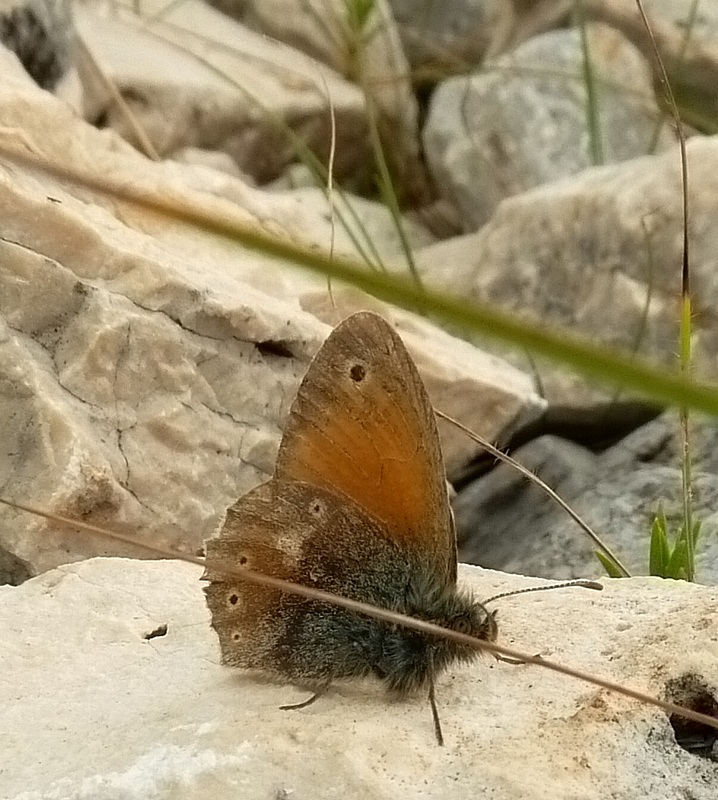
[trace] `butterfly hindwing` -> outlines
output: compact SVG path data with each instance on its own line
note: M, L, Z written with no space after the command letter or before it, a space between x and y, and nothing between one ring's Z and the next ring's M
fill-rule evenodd
M264 574L389 608L405 594L414 567L382 528L349 501L323 489L298 482L271 480L243 496L229 511L221 535L207 543L206 597L212 616L212 624L219 637L223 663L232 666L268 670L296 682L320 683L328 678L354 677L369 667L370 654L356 651L355 641L369 640L359 629L370 620L354 616L348 626L346 612L328 604L288 594L266 586L252 584L228 573L226 567L244 567ZM355 631L350 639L346 631Z

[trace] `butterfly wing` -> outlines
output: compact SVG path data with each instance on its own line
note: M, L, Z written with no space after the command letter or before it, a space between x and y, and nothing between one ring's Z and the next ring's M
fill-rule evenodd
M273 588L252 584L226 572L227 566L240 566L276 577L387 607L396 607L397 598L404 598L411 575L411 565L383 529L345 498L315 486L273 479L243 496L229 511L220 537L207 542L206 598L212 615L212 625L219 637L223 664L271 671L294 682L323 684L337 678L347 678L368 674L381 655L373 652L372 620L318 601L294 596Z
M401 339L382 317L365 311L350 316L333 330L311 364L292 407L281 444L275 474L277 478L304 482L345 495L380 523L399 546L435 571L439 581L456 582L456 542L438 433L432 407L417 370Z

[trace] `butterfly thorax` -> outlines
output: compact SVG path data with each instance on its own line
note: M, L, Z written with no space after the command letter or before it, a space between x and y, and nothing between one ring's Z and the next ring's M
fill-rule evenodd
M374 674L382 680L392 694L403 696L428 687L434 678L454 662L470 661L480 652L474 647L441 637L408 629L402 626L386 625L382 632L381 641L375 651L375 659L372 665ZM442 587L428 585L411 587L405 607L396 610L418 619L433 623L457 632L485 640L494 641L497 633L495 616L468 595L459 593L454 586Z

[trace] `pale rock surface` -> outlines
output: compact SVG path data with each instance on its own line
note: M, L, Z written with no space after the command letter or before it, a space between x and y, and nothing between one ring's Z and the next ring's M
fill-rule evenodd
M193 552L211 534L231 502L271 474L284 419L307 365L334 323L360 307L382 310L398 327L414 355L436 405L493 440L544 409L527 375L422 321L334 284L330 297L325 280L298 271L296 267L188 226L0 159L0 260L0 495L88 521L134 531L149 541ZM183 207L197 206L237 217L263 230L328 251L332 238L328 206L314 197L267 193L211 169L168 162L156 164L145 159L113 133L96 131L18 72L17 80L9 70L0 96L1 146L29 151L54 163L170 197ZM31 533L17 514L1 511L0 545L33 572L92 554L138 554L137 548L114 548L66 535L49 536L47 523L34 521ZM454 473L478 448L454 431L444 439L448 469ZM335 252L354 252L346 233L335 227ZM376 238L387 260L397 248Z
M294 0L249 0L239 8L231 9L244 24L288 44L328 65L361 88L369 97L396 185L401 187L414 202L421 200L427 193L426 178L419 156L418 105L413 93L409 64L404 53L399 33L387 0L375 0L366 6L366 16L361 18L358 3L355 11L349 11L352 5L343 0L304 0L300 4ZM219 6L226 9L228 4L220 2Z
M75 19L79 33L105 75L112 80L157 152L164 157L185 146L208 148L228 152L242 169L261 182L276 177L296 155L296 148L285 128L305 143L324 164L328 161L331 143L330 107L336 118L336 158L334 165L336 176L357 175L368 157L366 108L361 90L324 64L246 28L198 0L184 0L153 21L136 17L127 10L106 14L96 2L75 7ZM93 68L82 60L86 117L116 131L132 142L138 141L134 131ZM152 9L141 4L148 16Z
M464 297L470 297L576 333L677 370L682 220L680 161L677 149L667 153L586 171L574 177L542 187L504 201L488 224L478 232L427 247L416 255L430 283ZM718 234L714 223L718 207L718 137L695 137L688 142L689 198L691 221L691 284L695 305L692 323L694 364L697 376L710 380L718 368L718 330L712 310L718 303L718 281L715 268ZM549 402L574 406L614 397L615 389L598 387L540 360L537 367ZM441 271L432 268L437 264L444 265Z
M376 682L337 685L308 709L282 712L277 706L307 699L306 691L219 665L219 649L203 598L198 569L182 563L99 559L57 569L16 588L0 588L0 644L3 655L3 680L0 684L0 727L3 737L0 795L7 800L186 800L289 797L322 800L341 797L526 800L605 800L715 799L718 765L678 747L665 712L547 670L495 662L490 656L451 670L439 679L436 693L447 746L437 747L425 698L390 703ZM713 698L718 688L718 589L654 579L606 580L604 591L570 590L499 600L500 642L661 696L668 681L692 674ZM537 580L462 567L459 579L479 596L537 584ZM166 624L167 634L145 639Z
M428 163L440 194L457 206L466 231L476 230L488 220L502 199L582 171L596 162L587 117L587 95L580 30L576 29L550 32L529 40L511 53L485 64L479 73L450 79L441 84L433 95L423 137ZM606 26L589 26L588 38L598 102L598 137L604 163L626 160L649 152L656 132L657 111L651 84L651 75L640 53L620 34ZM665 131L658 144L666 146L671 140Z
M330 202L324 190L317 187L304 187L275 194L277 206L285 204L296 209L295 213L286 216L313 216L312 235L318 237L325 245L330 244L333 235L335 248L342 252L357 252L358 248L352 242L353 238L360 243L361 249L368 254L372 254L372 246L378 250L385 269L407 274L409 268L402 242L393 220L386 206L349 193L335 193ZM412 251L434 244L436 240L415 215L405 215L402 220L403 231Z
M251 185L257 184L249 174L240 170L236 162L229 154L222 151L191 147L185 147L173 153L172 160L182 163L193 164L203 167L207 167L215 171L222 172L240 179L245 183Z
M702 44L714 46L718 43L718 9L713 3L701 0L697 3L692 0L643 0L643 5L652 27L657 34L659 47L666 43L661 39L672 29L673 34L681 32L684 39L688 33L688 42L684 45L690 52L694 46ZM611 20L627 33L638 36L638 27L635 22L641 20L640 11L634 6L627 6L618 0L589 0L586 6L586 12L593 18ZM673 52L671 62L678 55ZM643 37L648 37L643 24L644 32Z

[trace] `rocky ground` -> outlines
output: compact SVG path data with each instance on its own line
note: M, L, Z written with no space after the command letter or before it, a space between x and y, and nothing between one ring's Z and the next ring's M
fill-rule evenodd
M160 193L177 203L235 216L284 238L406 275L414 266L425 285L556 326L673 369L676 364L682 244L680 166L673 123L667 115L649 41L632 2L584 0L582 28L570 0L304 0L65 2L0 0L0 496L121 530L163 547L194 554L217 529L229 504L272 473L284 419L306 366L334 324L359 307L377 310L395 325L416 361L434 405L511 452L561 493L638 575L647 573L650 521L661 508L673 522L681 510L678 418L617 387L602 386L485 337L461 338L416 315L299 270L296 266L13 160L13 151L77 172ZM688 0L644 0L687 125L695 372L708 382L716 375L718 345L715 217L718 200L718 5ZM592 544L554 502L506 466L495 467L474 443L446 424L441 431L462 560L492 569L548 578L602 575ZM65 564L94 556L140 556L140 547L112 545L3 508L0 512L0 580L19 621L47 602L70 619L87 598L62 594ZM697 651L716 651L716 605L713 590L667 585L661 614L649 617L666 656L636 669L647 690L660 693L663 678L694 674L715 694L718 676ZM695 505L704 528L698 558L699 582L718 582L716 423L713 419L693 418ZM676 783L640 793L625 775L611 791L620 797L708 796L709 768L693 754L671 751L664 765ZM617 591L626 619L592 599L580 622L606 642L653 603L656 583L638 580ZM33 787L29 773L1 794L16 797L117 797L115 784L94 793L81 782L63 790L61 767ZM609 795L597 755L576 749L572 790L546 784L546 797ZM27 621L7 639L19 675L33 652L49 666L72 656L33 648L49 634ZM575 596L567 592L526 648L560 640ZM661 737L641 710L625 717L636 753ZM373 144L383 142L386 173L398 195L401 229L382 196ZM313 734L296 732L291 740L246 762L276 763ZM367 781L347 733L345 787ZM143 567L119 561L110 581L119 586ZM577 735L594 735L602 719L581 722L566 708ZM170 783L154 793L131 786L122 797L176 796ZM400 712L414 738L424 734L413 706ZM17 695L4 700L5 709L37 690L13 677ZM525 797L520 786L497 780L496 797ZM685 648L694 648L695 661L662 673ZM127 753L127 761L98 769L124 775L138 755ZM667 614L680 606L687 619L663 629ZM16 762L32 744L15 731ZM68 646L90 634L74 628L65 635ZM684 642L675 631L703 631Z

